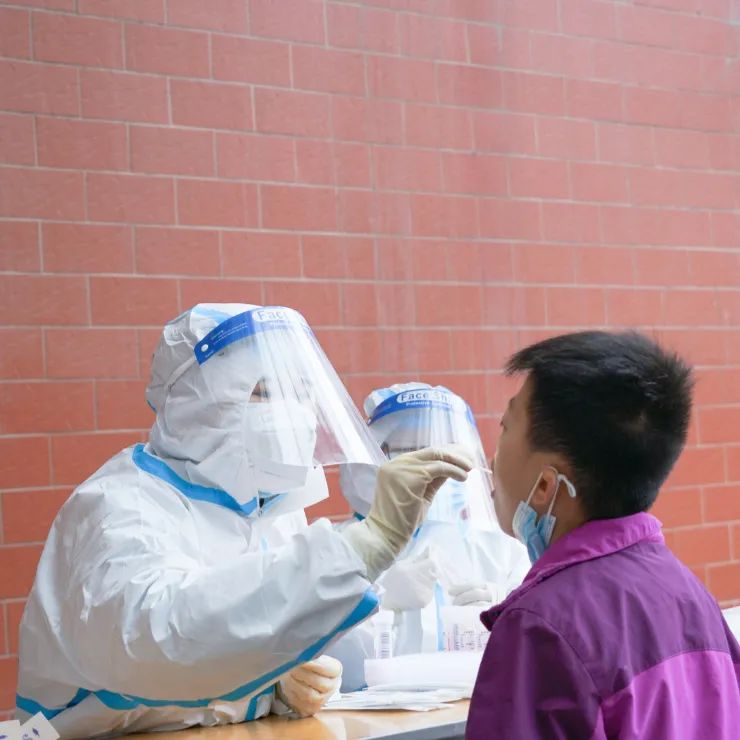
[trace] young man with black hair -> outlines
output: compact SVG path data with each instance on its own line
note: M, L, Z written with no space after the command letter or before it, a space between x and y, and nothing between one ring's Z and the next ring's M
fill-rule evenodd
M740 648L724 621L715 600L665 546L659 521L647 513L685 444L691 409L692 372L683 361L640 334L592 331L555 337L523 349L510 359L506 373L527 376L505 412L494 465L494 501L502 529L526 544L533 566L521 587L481 617L491 632L472 697L467 738L648 738L652 740L694 738L721 740L740 737Z

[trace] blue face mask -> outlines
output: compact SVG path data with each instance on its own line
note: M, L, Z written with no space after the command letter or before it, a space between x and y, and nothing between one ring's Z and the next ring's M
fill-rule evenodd
M545 515L537 519L537 514L530 504L533 495L542 478L542 472L538 477L528 496L527 500L519 503L514 515L512 526L515 537L526 546L531 563L534 564L542 555L550 543L557 519L552 513L560 484L564 484L571 498L576 497L576 489L567 477L559 473L553 468L557 475L557 487Z

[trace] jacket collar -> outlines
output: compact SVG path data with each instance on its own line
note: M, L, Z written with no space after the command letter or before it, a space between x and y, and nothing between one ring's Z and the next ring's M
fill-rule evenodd
M532 567L519 588L515 590L502 602L481 615L482 623L490 630L497 617L512 603L517 600L539 583L552 575L573 565L616 553L642 541L664 543L660 520L647 513L642 512L625 517L590 521L566 534L547 549L539 560Z

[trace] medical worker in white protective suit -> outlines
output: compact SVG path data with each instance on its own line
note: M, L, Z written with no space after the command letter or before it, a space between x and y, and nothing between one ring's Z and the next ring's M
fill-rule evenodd
M441 487L435 497L425 521L416 532L398 560L380 578L382 608L393 611L392 654L400 655L449 649L443 631L442 606L470 606L476 613L502 600L520 584L531 566L525 547L500 530L492 505L490 474L472 412L465 400L443 387L420 383L408 383L377 390L368 395L364 405L370 431L389 459L432 445L458 444L473 453L475 468L464 483L450 480ZM352 691L364 686L363 659L375 657L378 617L374 617L339 640L328 652L340 660L344 667L342 691ZM370 511L375 496L376 468L364 465L345 465L340 468L342 490L354 512L353 521L362 520Z
M464 480L472 462L458 450L426 450L383 466L368 518L339 533L325 519L308 526L303 508L328 496L322 465L341 463L381 464L385 460L303 318L293 310L236 304L199 304L167 325L155 353L147 399L157 413L148 444L130 447L112 458L77 489L58 514L48 538L21 625L20 670L17 703L19 719L42 710L63 738L86 738L144 730L235 723L277 712L310 715L336 690L342 666L323 654L328 644L372 613L378 603L372 584L391 563L419 525L437 488L449 477Z

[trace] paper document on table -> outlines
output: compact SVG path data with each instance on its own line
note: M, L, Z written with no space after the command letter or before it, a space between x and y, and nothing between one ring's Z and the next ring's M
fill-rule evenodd
M40 711L21 725L19 737L23 740L58 740L59 735L51 724Z
M8 721L0 722L0 740L20 740L21 735L20 732L20 723L17 719Z
M393 683L373 686L371 690L379 692L396 692L421 693L447 691L462 698L468 699L471 698L474 685L466 683L454 684L448 681L433 681L410 688L407 684L397 684Z
M28 719L22 726L19 720L13 720L4 722L0 722L0 740L57 740L60 736L41 712Z
M439 689L412 691L403 691L372 688L346 694L335 695L324 707L322 711L331 710L387 710L426 711L448 708L451 702L470 697L470 690Z
M740 606L723 610L723 617L738 641L740 641Z
M405 690L414 690L421 686L438 689L474 685L482 657L482 651L456 652L443 651L403 655L385 659L366 659L364 664L366 684L370 687L392 684Z

